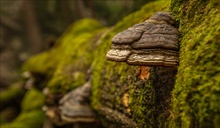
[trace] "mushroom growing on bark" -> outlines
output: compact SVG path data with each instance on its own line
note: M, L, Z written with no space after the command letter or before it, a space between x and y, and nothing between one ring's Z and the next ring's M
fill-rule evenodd
M112 45L106 56L107 60L119 62L125 62L130 65L138 65L143 69L148 70L146 66L171 66L173 67L178 66L179 60L179 33L178 29L174 27L174 19L170 12L158 12L153 15L147 20L141 23L135 25L115 35L112 39Z
M130 65L151 66L177 66L178 64L179 37L179 33L178 29L173 26L174 22L174 18L172 17L171 13L167 12L157 12L147 20L141 23L135 25L119 33L113 37L112 41L112 45L106 56L106 60L121 62L125 62Z

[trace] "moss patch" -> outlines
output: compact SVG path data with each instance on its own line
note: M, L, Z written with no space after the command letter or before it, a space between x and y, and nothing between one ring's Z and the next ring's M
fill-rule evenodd
M182 36L181 40L180 61L180 65L178 71L175 88L173 92L173 108L175 112L175 123L174 127L202 127L215 127L220 126L219 121L215 121L220 118L220 106L219 108L220 100L220 62L219 60L220 56L219 52L220 46L220 13L219 8L220 2L214 1L204 1L200 0L190 1L179 1L173 0L171 8L174 13L176 17L180 22L180 31Z
M44 113L42 111L38 110L35 110L27 113L23 113L19 115L20 116L16 118L16 120L9 124L5 124L0 126L2 128L41 128L43 126L44 118Z
M25 97L22 102L22 111L16 119L11 123L1 125L0 127L3 128L38 128L42 127L44 120L44 114L42 110L41 112L41 109L44 103L44 97L41 92L37 91L39 90L31 89L33 90L29 90L26 94Z
M90 19L84 19L76 22L71 25L67 30L58 40L53 48L32 58L23 66L23 70L27 70L47 75L49 80L48 79L47 87L49 87L51 93L63 93L83 84L87 78L87 74L86 73L90 66L92 62L93 58L93 54L91 54L94 50L96 46L96 41L101 33L105 30L96 20Z
M3 104L10 101L10 100L14 100L15 99L19 96L19 97L24 94L24 89L22 87L24 83L22 82L17 82L10 86L10 88L9 88L5 91L1 91L0 96L0 103Z
M44 103L44 97L42 93L35 89L32 89L30 90L26 93L21 105L22 107L22 112L28 112L34 110L41 110L42 107Z

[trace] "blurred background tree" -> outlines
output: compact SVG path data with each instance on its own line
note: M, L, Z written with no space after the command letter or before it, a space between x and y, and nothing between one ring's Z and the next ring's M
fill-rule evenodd
M0 0L0 36L1 40L0 49L1 60L0 65L1 71L0 80L1 78L0 87L1 89L5 88L18 78L18 69L21 65L30 55L38 53L42 51L51 47L56 40L56 38L60 36L71 23L79 19L86 18L94 18L98 20L105 26L109 26L114 25L117 21L121 19L128 14L138 9L143 5L152 0Z

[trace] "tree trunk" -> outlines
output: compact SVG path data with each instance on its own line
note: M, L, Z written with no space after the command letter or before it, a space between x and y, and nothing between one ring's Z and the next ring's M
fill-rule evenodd
M42 43L43 45L41 34L39 25L38 25L35 13L34 8L32 4L33 4L31 0L24 0L23 3L23 16L26 29L26 30L28 37L29 46L28 46L30 49L31 53L35 54L36 53L40 53L38 52L42 51Z

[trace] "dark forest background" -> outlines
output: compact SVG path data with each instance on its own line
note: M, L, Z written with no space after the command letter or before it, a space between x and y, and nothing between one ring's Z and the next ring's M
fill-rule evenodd
M0 0L0 54L1 58L0 65L1 70L0 81L0 88L4 90L12 83L18 79L19 73L19 68L26 59L30 56L38 53L47 49L51 47L57 39L67 28L70 24L77 20L84 18L94 18L100 21L103 26L111 26L128 14L132 12L141 8L141 6L148 2L152 0Z

